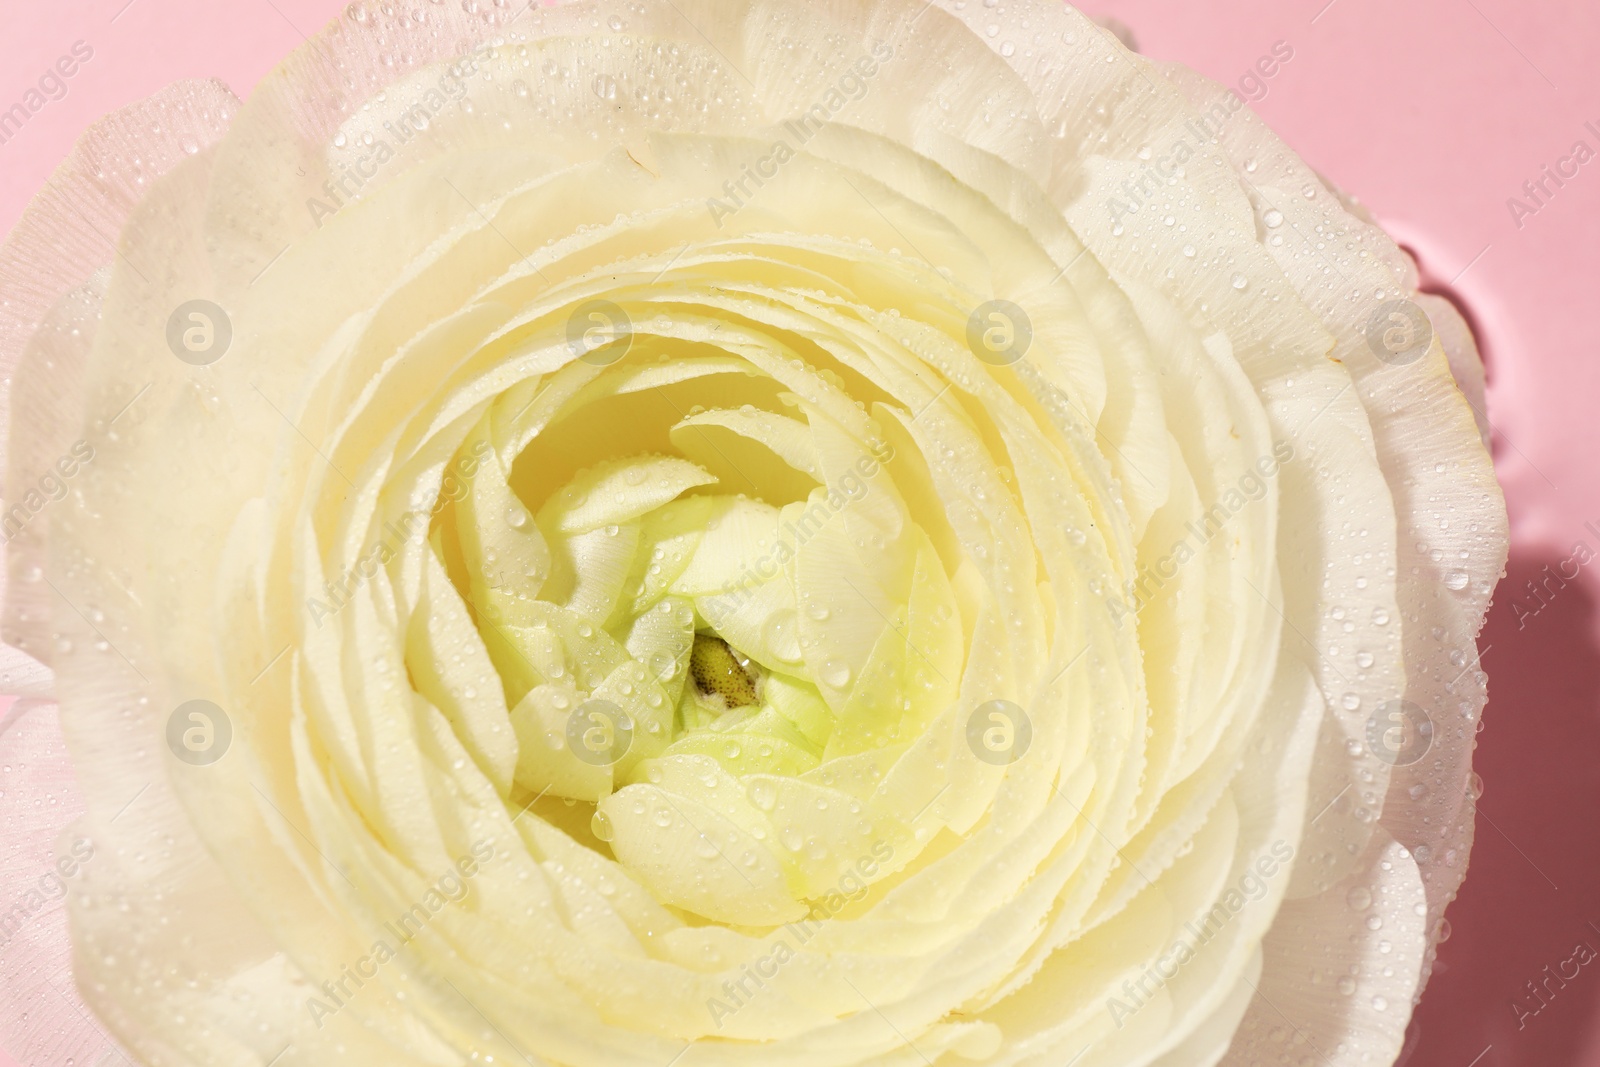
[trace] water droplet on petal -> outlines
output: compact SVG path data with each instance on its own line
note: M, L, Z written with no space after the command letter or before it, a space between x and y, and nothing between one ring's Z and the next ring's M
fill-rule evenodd
M751 782L748 791L748 795L752 804L760 810L769 812L775 809L777 798L777 791L775 786L771 781L758 778Z

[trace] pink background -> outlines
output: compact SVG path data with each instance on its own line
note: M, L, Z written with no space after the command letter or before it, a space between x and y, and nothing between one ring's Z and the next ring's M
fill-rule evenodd
M1419 257L1434 285L1453 294L1475 320L1488 355L1495 456L1512 512L1512 561L1481 643L1492 692L1476 764L1485 782L1470 877L1448 916L1453 928L1414 1024L1407 1067L1600 1067L1600 960L1585 968L1519 1030L1510 1004L1541 971L1568 958L1580 939L1600 950L1600 627L1598 557L1535 614L1520 618L1515 603L1538 608L1524 588L1545 567L1566 560L1580 539L1600 555L1600 434L1592 407L1600 395L1594 313L1600 284L1600 158L1590 162L1519 226L1506 202L1581 139L1600 149L1600 71L1600 10L1585 0L1274 0L1084 0L1090 12L1114 14L1135 29L1142 50L1234 84L1281 40L1295 53L1269 81L1256 109L1332 181L1360 196ZM219 77L242 96L285 54L341 10L332 0L68 0L57 4L10 4L0 54L0 111L11 107L79 40L95 53L69 81L66 96L43 107L0 151L0 231L7 231L79 133L95 118L181 77ZM0 798L12 826L26 795L8 766ZM11 849L0 867L24 859Z

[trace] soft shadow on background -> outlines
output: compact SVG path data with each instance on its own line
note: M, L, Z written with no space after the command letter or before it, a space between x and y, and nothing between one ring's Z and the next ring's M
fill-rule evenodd
M1571 573L1570 548L1555 553L1514 552L1480 642L1491 695L1473 764L1484 780L1469 873L1460 895L1447 912L1453 935L1441 947L1433 976L1413 1022L1407 1067L1466 1067L1477 1059L1475 1067L1575 1067L1600 1063L1600 905L1595 891L1600 882L1600 796L1600 652L1592 638L1597 601L1581 582L1560 583L1560 567ZM1588 548L1600 554L1600 539L1584 531ZM1530 582L1542 590L1543 604L1526 591ZM1593 951L1574 955L1580 943Z

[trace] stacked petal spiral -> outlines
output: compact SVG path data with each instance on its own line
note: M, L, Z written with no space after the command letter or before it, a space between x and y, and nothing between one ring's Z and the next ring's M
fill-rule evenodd
M92 449L67 498L22 526L8 547L7 641L51 667L99 858L72 901L78 985L131 1053L150 1064L1104 1064L1392 1062L1471 843L1470 750L1484 691L1472 644L1505 553L1504 511L1469 400L1476 354L1447 304L1420 296L1406 257L1216 85L1140 58L1074 10L1041 0L987 4L721 2L354 6L238 106L217 86L185 84L94 130L6 249L12 484L31 484L80 438Z

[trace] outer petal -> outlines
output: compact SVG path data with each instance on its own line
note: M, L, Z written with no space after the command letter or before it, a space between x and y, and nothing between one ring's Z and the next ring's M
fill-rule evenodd
M31 507L26 495L66 457L75 470L82 457L71 454L82 425L81 367L96 329L107 265L118 257L117 236L150 183L182 159L212 144L227 128L238 102L220 82L177 83L92 125L25 213L0 251L0 466L6 470L5 531L7 565L0 569L0 598L8 615L8 638L15 634L16 613L41 607L40 582L21 589L7 577L40 567L52 509ZM6 827L7 900L22 900L28 892L49 892L53 884L33 884L70 867L76 876L62 880L62 894L83 895L92 864L78 864L70 843L92 839L85 827L72 825L85 812L82 795L69 763L54 702L37 698L52 691L51 671L38 659L9 643L0 646L0 692L25 695L7 708L0 724L0 750L5 764L31 776L28 783L6 782L6 795L43 802L40 821L13 819ZM6 945L4 1046L27 1061L46 1056L89 1062L115 1044L89 1014L74 986L65 916L52 905ZM29 346L39 350L21 372L18 365ZM35 642L29 650L48 660L48 652ZM8 450L15 440L28 443L23 451ZM41 844L61 857L40 854Z
M1421 947L1421 978L1369 995L1394 968L1386 958L1401 935L1357 941L1368 948L1350 961L1351 995L1274 997L1271 991L1304 979L1297 959L1324 929L1290 915L1272 931L1259 1000L1247 1018L1247 1034L1274 1023L1276 1000L1290 1001L1292 1025L1304 1022L1331 1044L1366 1033L1377 1043L1356 1051L1380 1057L1397 1055L1413 998L1431 966L1439 919L1463 877L1473 824L1468 778L1473 737L1486 694L1473 647L1494 586L1504 570L1507 536L1504 505L1482 437L1482 368L1460 315L1439 297L1415 297L1415 275L1404 255L1376 226L1353 215L1302 161L1222 88L1180 67L1159 68L1125 53L1123 63L1176 86L1198 111L1225 117L1205 123L1252 203L1256 234L1335 339L1333 356L1352 370L1356 395L1371 421L1375 448L1393 494L1399 530L1398 617L1380 604L1347 641L1360 646L1384 626L1400 625L1404 636L1405 686L1363 698L1338 683L1356 672L1325 671L1332 726L1317 761L1307 828L1313 861L1297 870L1297 892L1314 893L1325 918L1343 914L1344 897L1398 896L1389 913L1412 907L1406 876L1425 886L1426 922L1399 924ZM1020 33L988 33L985 39L1048 101L1057 67L1048 31L1071 21L1042 5L1021 4ZM1423 758L1390 774L1370 749L1386 707L1403 700L1423 709L1432 726L1432 745ZM1384 304L1409 297L1427 311L1437 338L1418 359L1399 361L1372 340ZM1374 822L1415 850L1359 848ZM1229 1062L1262 1063L1266 1049L1242 1037ZM1140 143L1160 150L1186 137L1175 132ZM1352 610L1334 601L1325 608L1343 621ZM1331 846L1322 874L1315 853ZM1330 982L1334 973L1322 964L1314 972ZM970 13L975 30L988 12ZM1301 624L1315 634L1320 619ZM1375 1013L1376 1000L1393 1006Z

